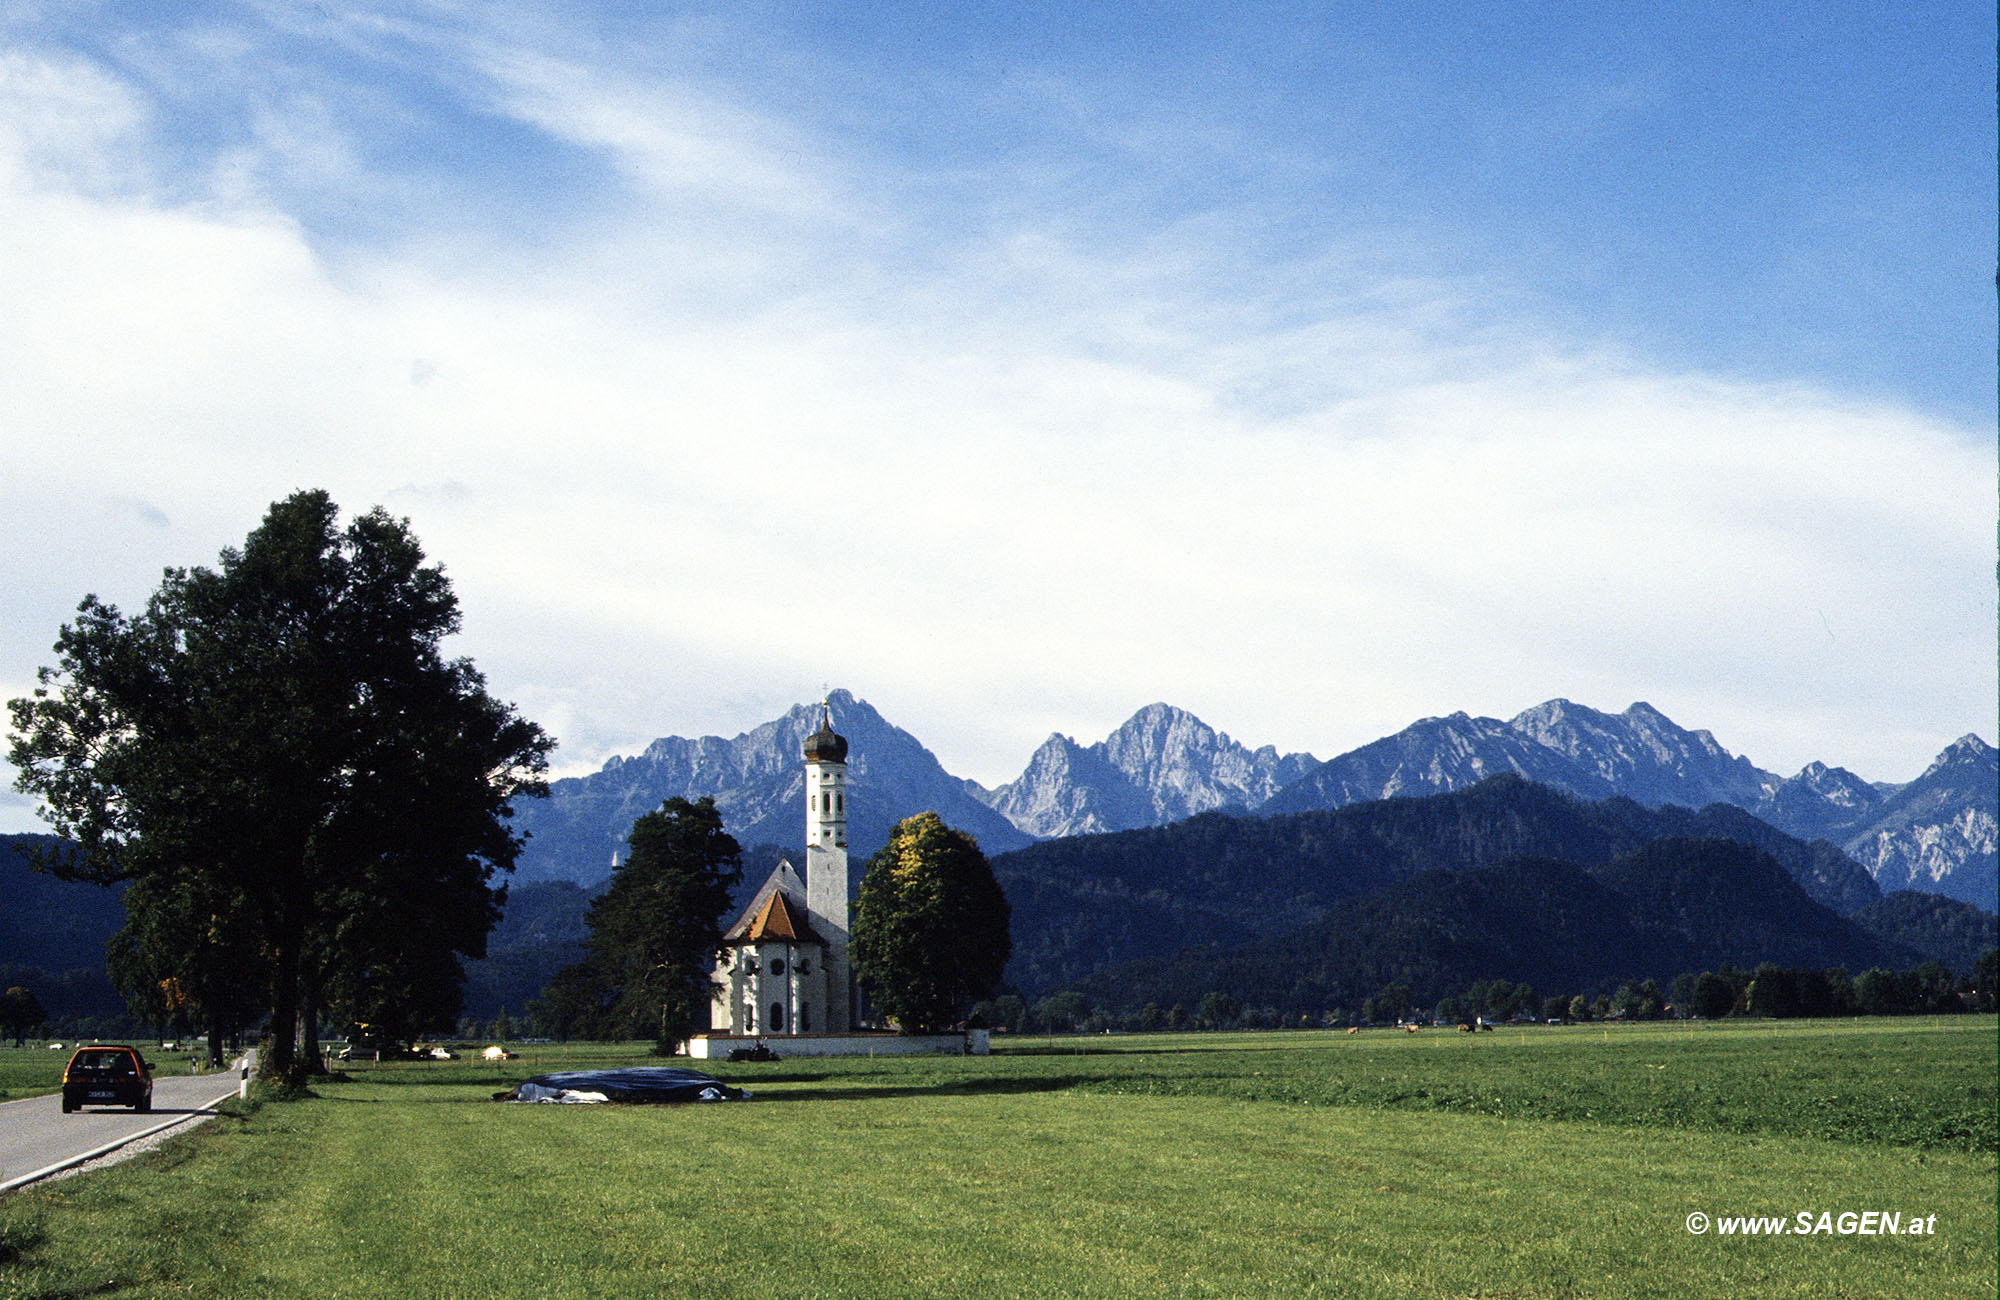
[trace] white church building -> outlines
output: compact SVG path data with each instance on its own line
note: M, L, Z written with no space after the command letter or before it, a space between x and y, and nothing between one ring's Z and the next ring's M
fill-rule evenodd
M849 962L848 742L833 730L830 702L824 702L819 726L804 741L807 847L804 879L789 861L780 861L724 936L725 952L712 974L711 1032L692 1038L687 1051L696 1059L715 1059L746 1048L764 1047L783 1055L853 1055L987 1052L987 1031L928 1036L857 1032L859 1003Z

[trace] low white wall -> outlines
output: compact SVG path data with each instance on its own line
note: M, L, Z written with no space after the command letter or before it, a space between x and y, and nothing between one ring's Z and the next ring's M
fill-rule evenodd
M910 1036L891 1034L734 1036L713 1034L697 1035L689 1041L687 1052L692 1059L727 1060L732 1050L763 1045L780 1057L809 1056L877 1056L927 1054L990 1054L989 1031L977 1029L961 1034Z

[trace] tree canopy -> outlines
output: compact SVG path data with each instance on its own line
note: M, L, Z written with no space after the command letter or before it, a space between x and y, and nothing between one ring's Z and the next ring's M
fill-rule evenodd
M291 1074L301 1020L310 1032L329 995L379 976L457 979L454 952L477 957L498 911L491 876L511 868L521 842L506 826L514 797L543 793L549 738L490 695L470 661L445 657L440 644L461 625L457 601L441 568L427 562L407 523L377 508L340 527L337 508L324 491L304 491L274 504L241 549L225 549L217 568L169 569L142 614L128 616L89 595L56 641L57 667L42 669L33 696L11 701L18 789L43 799L42 815L72 846L49 865L74 879L199 882L204 902L246 928L263 960L271 1034L265 1069ZM161 916L133 937L147 946L211 929Z
M656 1050L670 1054L698 1028L710 997L710 975L720 952L733 889L741 877L741 854L737 842L724 831L721 816L710 797L693 802L676 796L635 822L628 836L629 854L587 913L589 959L583 970L566 970L543 996L558 1005L597 1016L596 1032L656 1039Z
M0 1031L13 1038L15 1047L20 1047L27 1033L42 1024L46 1018L46 1013L40 1001L32 991L22 986L12 986L0 993Z
M946 826L935 812L925 812L896 824L887 843L869 859L853 911L850 951L855 971L878 1009L907 1033L931 1033L957 1021L973 1001L997 992L1011 948L1009 904L983 854L970 836Z

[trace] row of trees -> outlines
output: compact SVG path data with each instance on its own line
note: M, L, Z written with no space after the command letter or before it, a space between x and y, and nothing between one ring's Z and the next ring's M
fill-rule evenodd
M1996 1007L1996 992L2000 992L2000 951L1988 949L1969 974L1957 977L1939 961L1929 961L1903 972L1876 967L1851 977L1845 969L1783 969L1767 963L1749 972L1734 968L1677 977L1673 986L1674 1001L1684 1014L1713 1018L1731 1015L1784 1018L1826 1016L1944 1014L1970 1010L1993 1012Z
M1337 1006L1319 1014L1288 1018L1273 1007L1246 1006L1221 991L1204 995L1194 1013L1178 1002L1164 1012L1156 1003L1120 1012L1094 1007L1084 993L1068 989L1030 1002L1013 993L978 1003L971 1009L975 1022L1016 1033L1296 1028L1394 1023L1403 1019L1501 1022L1531 1018L1551 1021L1644 1020L1695 1016L1711 1019L1738 1016L1771 1018L1943 1014L1965 1011L1994 1012L2000 999L2000 952L1988 949L1970 974L1957 976L1936 960L1900 972L1876 967L1851 977L1845 969L1784 969L1768 963L1749 971L1733 967L1677 976L1664 992L1655 980L1626 981L1611 993L1538 995L1529 984L1502 980L1479 981L1427 1008L1413 1006L1409 986L1390 983L1365 1000L1358 1012Z
M720 955L731 895L742 876L741 848L726 832L712 800L674 799L638 820L628 838L630 852L587 913L587 958L562 970L527 1008L530 1019L559 1038L653 1038L657 1053L671 1054L706 1021L712 967ZM928 1033L958 1022L973 999L997 990L1010 949L1008 904L976 842L929 812L904 819L868 863L851 914L850 958L876 1014L907 1033Z
M17 789L37 796L64 845L39 864L67 879L124 882L127 922L109 952L111 975L144 1017L207 1031L213 1053L236 1028L267 1022L266 1073L294 1077L317 1066L316 1027L327 1016L369 1024L387 1038L452 1023L465 957L479 957L503 899L492 878L512 868L521 841L506 828L513 799L543 793L549 737L489 695L470 661L445 657L441 642L460 628L459 607L441 568L427 562L407 523L376 509L341 527L334 502L315 490L275 503L241 549L225 549L216 568L170 569L142 612L130 616L90 595L58 635L56 667L42 669L33 696L10 701Z

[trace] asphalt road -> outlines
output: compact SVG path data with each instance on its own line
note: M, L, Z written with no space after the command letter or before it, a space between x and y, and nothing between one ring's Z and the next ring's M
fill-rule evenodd
M87 1108L64 1115L57 1094L0 1104L0 1191L164 1128L189 1121L220 1100L237 1093L242 1062L228 1070L197 1076L162 1072L155 1075L152 1113L139 1115L128 1108ZM171 1071L171 1057L156 1062Z

